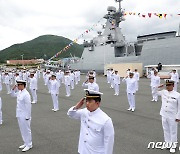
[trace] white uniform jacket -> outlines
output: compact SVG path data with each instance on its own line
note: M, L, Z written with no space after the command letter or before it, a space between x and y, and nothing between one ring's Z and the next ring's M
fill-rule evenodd
M93 82L94 83L87 82L89 83L83 83L82 86L85 87L86 87L90 90L99 91L99 87L97 83Z
M112 121L110 117L99 108L92 112L88 111L86 108L77 110L74 109L74 106L68 110L68 111L67 115L72 118L77 119L81 121L81 125L79 142L78 151L81 154L111 154L113 153L114 137L114 129Z
M16 90L12 90L11 92L11 96L13 97L17 97L17 101L16 112L16 117L24 117L26 119L30 119L31 117L31 98L29 92L25 89L21 90L23 91L20 90L16 92L14 91Z
M65 75L64 78L65 82L64 80L64 84L67 86L70 86L70 83L71 79L69 75Z
M162 100L162 104L160 112L160 115L166 118L175 119L180 119L180 93L177 92L173 90L173 91L162 90L157 93L161 96Z
M74 73L71 73L70 76L70 80L73 81L74 81L75 77Z
M5 75L4 82L6 84L10 84L10 79L9 75Z
M121 81L126 82L127 87L126 92L132 94L136 93L136 80L133 78L128 78L130 77L126 78L122 78L124 79Z
M30 83L29 88L33 90L33 89L37 90L37 80L34 76L33 78L30 78Z
M118 74L114 74L114 84L118 84L119 86L120 82L120 76Z
M152 87L156 87L157 88L160 84L160 77L158 76L152 76L151 78L151 82L150 86Z
M134 72L134 78L137 80L135 81L139 81L139 72Z
M50 90L51 94L59 94L59 84L57 80L50 80Z
M176 83L180 82L179 81L179 74L177 73L170 73L171 79L172 80Z

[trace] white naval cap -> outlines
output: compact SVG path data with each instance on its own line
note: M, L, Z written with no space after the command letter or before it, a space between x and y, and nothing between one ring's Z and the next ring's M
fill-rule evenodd
M170 85L174 84L174 81L170 79L165 79L166 85Z
M56 77L56 74L54 73L50 76L52 76Z
M95 98L102 97L100 96L104 94L102 93L101 92L88 89L84 89L84 90L86 93L86 98Z
M26 84L26 81L24 80L16 80L17 84L23 84L21 83Z

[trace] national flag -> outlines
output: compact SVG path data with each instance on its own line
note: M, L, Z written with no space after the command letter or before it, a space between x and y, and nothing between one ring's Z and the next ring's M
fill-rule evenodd
M153 13L148 13L149 18L151 18L152 14Z

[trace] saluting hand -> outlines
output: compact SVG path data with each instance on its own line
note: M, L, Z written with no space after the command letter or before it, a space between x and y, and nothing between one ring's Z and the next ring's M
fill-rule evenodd
M179 122L180 122L180 119L177 119L174 121Z
M76 104L75 109L78 109L82 107L84 103L85 98L83 98Z
M161 84L161 85L157 87L160 88L164 86L164 84Z
M17 86L18 85L14 85L12 89L13 90L15 90Z

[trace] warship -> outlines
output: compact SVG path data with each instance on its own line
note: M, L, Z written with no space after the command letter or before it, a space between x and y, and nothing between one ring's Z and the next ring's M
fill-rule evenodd
M72 69L78 69L85 72L92 69L98 72L104 72L104 68L106 64L130 63L142 63L143 66L150 65L154 65L160 62L164 65L175 65L180 64L180 59L179 61L180 53L180 38L176 31L171 31L152 34L145 35L137 37L137 41L133 42L127 42L124 36L121 31L120 24L121 22L125 21L124 16L124 12L121 6L121 0L116 0L119 4L119 8L117 9L113 6L109 6L107 9L107 14L103 17L107 20L103 28L103 32L98 31L98 36L89 41L84 41L83 46L84 44L84 49L82 55L80 59L72 62L70 65Z

